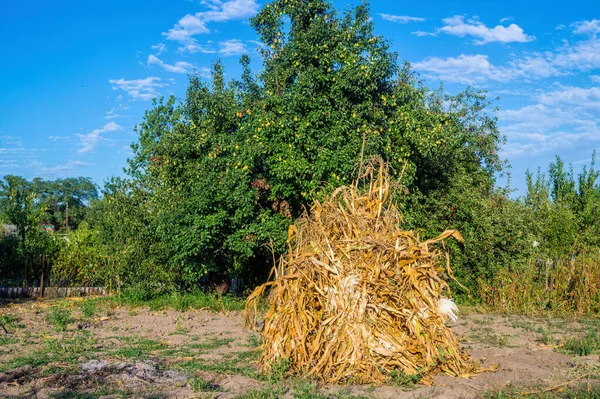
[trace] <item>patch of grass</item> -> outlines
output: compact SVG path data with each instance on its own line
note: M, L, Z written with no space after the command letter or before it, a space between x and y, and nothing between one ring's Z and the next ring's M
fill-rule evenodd
M167 346L165 344L158 341L146 339L138 339L126 338L124 343L122 347L113 352L112 351L112 355L128 359L143 359L147 358L150 352L161 349L165 348Z
M43 366L52 362L53 361L52 357L47 356L45 353L39 353L38 353L21 356L8 360L1 364L0 365L0 372L4 372L28 365L34 367Z
M18 323L19 319L16 315L6 314L4 315L0 315L0 324L4 326L9 332L16 330L16 329L25 328L26 326Z
M96 399L101 397L108 396L120 398L127 398L133 396L134 392L127 390L118 389L107 387L102 387L95 391L86 393L74 391L65 391L58 393L51 394L50 397L56 399Z
M194 377L190 379L189 378L188 383L191 389L195 392L223 392L223 389L219 386L206 381L203 379L198 377Z
M238 359L246 361L253 361L257 360L260 356L261 352L257 350L249 350L251 351L247 351L237 352L235 354Z
M236 340L233 338L212 338L205 342L193 344L189 346L194 349L205 350L211 350L227 346L232 342Z
M85 318L92 318L97 312L97 304L95 300L83 300L79 305L79 307L82 313Z
M563 351L568 354L571 354L579 356L585 356L590 355L596 352L600 349L600 332L596 329L590 329L587 334L583 337L575 338L568 338L565 342L561 349Z
M251 347L257 347L261 345L262 343L262 338L260 335L256 334L250 334L248 337L248 345Z
M71 311L63 307L53 307L47 314L47 319L50 324L54 325L57 331L66 331L68 324L72 322Z
M417 373L412 375L410 375L401 370L400 371L394 370L389 373L389 377L387 382L391 385L398 386L412 387L418 383L422 377L421 373Z
M244 395L237 396L236 399L278 399L284 397L287 391L286 387L282 385L268 385L260 389L250 391Z
M197 290L190 293L181 293L177 292L157 295L146 294L137 290L126 290L118 296L113 297L114 301L121 306L128 306L137 307L146 306L153 310L161 310L170 308L179 311L185 311L191 308L196 309L209 309L213 311L239 311L244 309L245 303L245 298L241 297L226 295L220 295Z
M553 333L548 329L544 329L543 327L539 327L537 332L541 335L536 341L541 343L545 345L551 345L557 342L556 341L556 340Z
M40 376L44 377L53 375L58 374L67 374L65 373L73 374L77 372L77 368L72 366L71 367L57 366L50 366L41 371Z
M18 341L16 338L7 336L0 336L0 345L4 346L5 345L14 344L18 342Z
M540 393L525 394L521 391L515 388L509 388L501 390L487 392L484 397L487 399L519 399L517 398L533 399L596 399L600 398L600 385L595 384L589 387L580 386L578 387L568 387L561 390L556 390L548 392L541 392L544 388L539 388ZM529 393L532 390L528 390Z
M48 339L43 341L45 352L50 353L62 361L74 361L81 356L92 351L96 342L93 337L76 336L76 337L69 339L64 338L62 339Z
M267 381L272 382L277 382L281 381L287 377L289 372L290 366L289 359L285 358L280 358L275 361L272 365L267 375L266 374Z
M262 375L257 373L254 367L246 363L237 358L233 357L232 358L221 360L205 360L197 359L186 361L180 361L171 365L173 367L184 371L191 372L199 371L212 372L223 374L237 374L256 379L265 379Z

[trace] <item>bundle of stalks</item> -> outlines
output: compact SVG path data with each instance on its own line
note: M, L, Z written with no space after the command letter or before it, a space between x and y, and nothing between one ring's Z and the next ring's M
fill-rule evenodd
M445 324L446 316L440 311L439 302L448 285L440 275L451 275L448 254L438 248L447 237L463 240L458 231L448 230L436 238L422 242L410 231L402 231L400 214L390 202L391 187L386 166L381 162L378 168L371 167L361 181L367 190L359 190L359 184L339 188L324 202L318 202L288 230L289 252L272 271L274 279L259 287L249 296L246 306L246 326L255 326L258 300L269 289L269 306L262 331L264 349L258 363L264 373L280 360L288 361L291 373L318 378L325 382L384 383L397 376L410 376L424 383L431 383L434 375L441 373L456 376L466 376L479 370L476 364L460 349L457 339Z

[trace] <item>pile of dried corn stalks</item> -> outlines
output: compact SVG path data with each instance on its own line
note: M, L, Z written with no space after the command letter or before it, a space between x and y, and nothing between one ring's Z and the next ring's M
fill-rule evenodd
M326 382L385 383L394 375L417 376L425 383L430 383L437 372L461 377L477 371L478 367L460 348L457 340L445 323L445 316L440 313L438 303L447 284L439 275L444 272L451 274L447 257L443 251L431 249L447 237L463 240L457 231L450 230L433 239L421 243L412 232L401 230L399 212L389 203L390 185L387 171L382 163L378 171L371 169L364 179L369 189L364 195L356 186L340 187L323 203L316 202L310 213L301 218L289 231L289 252L274 271L274 280L257 288L249 297L246 306L246 322L248 326L255 326L258 299L270 288L269 305L262 332L264 342L262 355L259 361L262 370L267 373L273 364L283 359L289 362L290 372L319 378Z

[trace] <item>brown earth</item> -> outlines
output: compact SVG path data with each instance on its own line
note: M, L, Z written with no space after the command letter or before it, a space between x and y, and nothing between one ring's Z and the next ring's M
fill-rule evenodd
M254 362L257 356L257 335L243 329L242 315L238 312L218 313L194 310L183 312L120 308L113 305L99 305L92 316L85 318L81 312L81 302L74 300L57 302L27 302L0 307L0 315L11 315L12 324L7 324L8 336L0 329L0 371L0 397L59 398L165 397L188 398L235 398L256 390L263 390L263 398L274 385L281 388L275 396L292 397L297 379L273 382L257 374ZM583 334L594 321L554 318L535 318L486 314L470 314L462 317L452 328L467 351L484 366L499 364L497 371L478 374L467 378L438 376L432 386L321 386L316 389L323 397L425 398L482 398L488 392L509 387L528 389L553 386L577 377L600 365L597 355L577 357L559 353L556 343L564 338ZM51 316L58 306L72 315L65 331L59 331Z

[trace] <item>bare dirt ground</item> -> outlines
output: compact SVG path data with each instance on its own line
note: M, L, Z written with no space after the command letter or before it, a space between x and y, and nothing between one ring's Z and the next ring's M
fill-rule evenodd
M498 371L478 374L466 379L439 375L432 386L399 384L392 386L323 386L296 378L279 379L275 376L263 376L258 373L254 362L258 355L258 335L243 329L242 315L238 312L215 313L203 310L177 312L172 310L156 311L141 308L129 309L106 303L75 300L64 300L55 302L30 302L0 305L0 322L5 325L8 335L0 327L0 398L109 398L128 397L159 398L268 398L287 397L294 398L361 397L384 398L470 398L485 397L501 389L534 390L557 385L585 374L596 375L600 363L597 354L579 357L562 353L558 343L568 337L581 336L592 326L598 327L597 321L554 318L537 318L484 314L463 315L452 328L468 352L483 365L499 364Z

